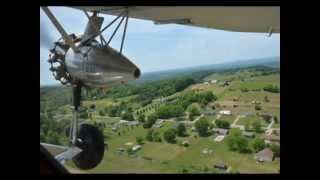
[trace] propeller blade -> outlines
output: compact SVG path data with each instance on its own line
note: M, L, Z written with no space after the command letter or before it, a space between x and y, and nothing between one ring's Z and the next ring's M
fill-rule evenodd
M73 42L73 41L69 35L67 33L62 26L55 17L49 9L48 7L41 7L42 9L48 17L62 36L65 41L75 52L79 51L78 49Z
M53 37L48 33L48 28L44 22L40 22L40 45L49 49L51 49L53 45L54 41Z

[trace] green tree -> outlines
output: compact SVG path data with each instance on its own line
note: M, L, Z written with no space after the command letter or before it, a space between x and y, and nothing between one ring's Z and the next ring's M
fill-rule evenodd
M143 143L143 138L141 137L136 137L136 140L137 144L142 145Z
M121 114L121 118L125 120L132 121L134 120L133 114L132 113L128 111L125 111Z
M163 137L167 142L171 143L175 143L176 141L176 130L171 128L171 129L166 130L163 135Z
M105 110L99 110L99 115L101 116L105 116L106 115L104 111Z
M263 139L259 138L255 138L252 143L252 146L255 152L256 152L260 151L266 147L266 145Z
M258 110L256 111L262 110L262 106L260 104L256 104L255 106L255 110Z
M271 144L270 149L274 152L274 156L276 157L280 157L280 145L276 144Z
M230 127L230 123L229 122L225 120L217 119L215 122L216 126L220 128L228 129Z
M247 151L248 149L249 144L248 139L242 136L238 136L240 137L237 137L237 147L239 151L239 152L243 153Z
M137 118L138 121L142 123L146 122L145 121L145 115L142 113L140 113Z
M245 123L245 130L248 131L250 130L250 123L251 122L247 121Z
M148 131L146 135L146 140L149 141L153 141L153 130L152 129Z
M268 85L262 89L265 91L271 92L274 93L279 93L280 91L279 87L275 85Z
M161 118L167 119L168 118L174 117L178 117L183 115L184 111L183 107L180 105L176 105L170 104L168 105L167 105L159 107L159 108L156 113L157 113L158 117Z
M156 142L162 142L162 140L160 136L159 132L155 131L155 133L154 131L152 137L153 135L153 141Z
M199 107L195 104L191 104L187 109L188 113L189 111L189 116L195 116L200 115L200 111Z
M187 128L186 130L186 128L184 124L183 123L179 123L177 127L177 135L181 137L185 136Z
M255 120L252 124L253 128L255 132L260 133L262 132L261 122L259 120Z
M240 130L238 129L234 129L230 134L228 138L227 142L229 149L233 151L237 151L242 152L240 153L248 152L249 148L249 143L247 139L242 135Z
M158 118L156 114L152 113L154 114L150 114L147 118L147 120L143 125L144 128L151 128L153 124L157 121Z
M200 136L206 136L208 135L208 131L209 123L207 119L208 118L202 117L195 123L195 127L198 132Z
M275 123L279 123L278 118L277 116L274 116L274 121Z

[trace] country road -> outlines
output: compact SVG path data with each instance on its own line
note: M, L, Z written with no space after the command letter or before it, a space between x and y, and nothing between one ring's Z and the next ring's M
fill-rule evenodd
M238 125L236 124L240 118L241 116L242 118L242 115L238 115L234 121L231 125L230 127L233 128L240 128L240 130L245 130L245 127L242 125Z

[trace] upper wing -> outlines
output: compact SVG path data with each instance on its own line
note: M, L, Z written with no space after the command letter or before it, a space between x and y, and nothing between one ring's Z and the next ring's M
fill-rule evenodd
M148 20L152 20L157 24L164 24L169 23L180 24L224 30L240 32L259 32L270 33L271 31L275 33L280 33L280 6L270 6L245 7L215 6L168 6L170 7L162 6L137 6L133 7L129 7L129 16L133 18ZM111 15L117 15L125 9L125 7L117 6L110 7L100 6L101 7L93 6L81 6L79 7L72 7L75 8L90 11L98 11L101 13Z

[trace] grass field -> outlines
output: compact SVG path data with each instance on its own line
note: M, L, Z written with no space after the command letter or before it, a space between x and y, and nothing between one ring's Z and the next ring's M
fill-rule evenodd
M262 120L261 118L256 115L250 115L239 119L239 122L238 120L237 125L244 125L248 122L251 126L252 124L252 123L256 121L260 121L261 122L261 126L263 127L267 127L268 125L269 124L265 122L267 121Z
M100 119L108 125L104 130L104 132L109 149L105 153L103 161L96 168L86 171L94 173L182 173L183 169L191 173L205 173L203 169L207 168L209 173L218 173L222 172L213 168L214 163L224 163L231 167L231 171L237 171L241 173L277 173L280 168L280 160L258 164L255 162L253 153L246 154L230 151L227 144L228 136L221 142L215 142L213 136L205 137L200 137L196 132L192 132L188 126L188 137L177 137L178 143L187 140L191 146L185 147L165 142L150 142L146 141L134 157L128 155L125 151L122 155L117 152L117 148L129 148L126 143L131 142L136 145L136 137L141 137L145 138L148 130L143 128L141 125L132 128L126 127L121 127L116 133L111 130L112 124L118 122L120 118L101 117L97 116ZM222 106L215 111L223 110L232 110L232 116L221 116L221 119L225 120L232 124L237 115L247 112L257 113L251 101L260 101L262 108L261 112L269 113L277 116L280 122L280 93L273 93L262 91L264 86L271 84L280 86L280 75L276 74L261 76L251 77L252 72L246 71L243 71L232 74L220 74L216 73L208 76L205 81L215 79L222 81L233 79L230 86L222 87L218 84L194 84L183 91L198 89L206 91L211 91L218 96L217 102ZM255 114L244 118L240 118L237 125L243 125L247 122L251 123L258 118ZM161 128L154 130L162 136L164 131L172 127L176 122L165 122ZM98 108L107 106L115 102L111 99L96 100L95 103ZM212 150L212 154L203 154L202 151L206 148ZM125 97L118 100L125 101L129 101L132 97ZM216 119L216 115L212 116L208 116L209 121ZM268 125L265 121L261 120L262 126L265 127ZM146 115L154 112L154 108L146 113ZM264 101L266 95L269 99L269 103ZM75 167L72 163L68 162L67 166ZM249 90L247 93L240 90L245 88ZM83 103L88 106L92 103L88 101ZM274 127L280 127L280 123L272 125ZM234 97L239 97L238 101L233 101ZM235 103L239 107L232 107ZM261 89L261 91L252 91L257 89ZM249 139L250 145L253 139ZM138 103L134 106L139 107ZM259 137L264 134L258 134ZM177 97L178 94L172 95ZM120 137L117 132L121 133Z
M145 137L147 130L139 126L132 129L124 127L120 129L120 132L125 132L118 137L117 133L112 132L110 128L106 128L104 133L109 135L108 145L109 150L105 152L105 156L101 164L87 172L98 173L181 173L182 169L186 169L190 172L198 173L203 171L206 166L212 174L220 171L213 169L213 164L221 162L225 163L233 169L241 172L254 173L276 173L279 166L279 162L275 162L262 164L256 164L252 154L241 154L237 152L229 151L226 143L227 138L221 142L218 143L213 141L213 137L200 137L194 138L195 133L190 133L189 137L178 138L179 141L188 140L191 146L187 147L183 147L176 144L171 144L164 142L160 143L152 142L145 142L141 150L137 152L137 157L130 157L125 153L121 155L117 153L117 148L129 148L125 144L128 142L136 143L135 138L139 136ZM171 128L174 123L172 122L165 122L164 126L156 130L162 134L166 129ZM212 149L213 153L208 155L202 154L202 150L206 148ZM72 163L68 163L69 166L75 167Z

